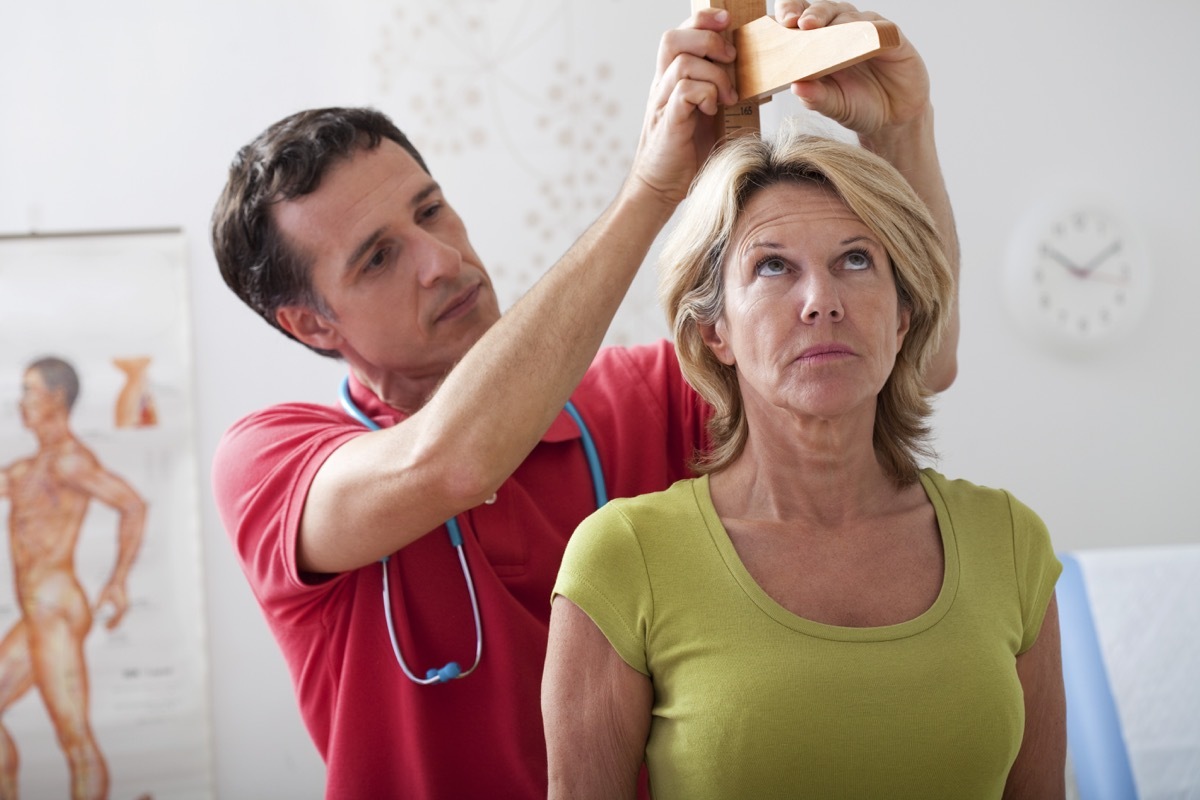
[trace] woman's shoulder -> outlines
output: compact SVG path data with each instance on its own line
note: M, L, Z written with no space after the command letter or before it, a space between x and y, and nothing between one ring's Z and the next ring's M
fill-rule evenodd
M1006 489L992 487L961 479L950 479L931 468L921 471L921 480L936 509L956 528L980 530L989 528L1023 540L1046 538L1046 525L1037 513Z
M608 505L596 512L598 514L605 511L609 514L618 515L634 523L639 523L656 519L665 516L673 516L695 509L704 493L703 488L704 478L689 478L680 480L663 490L624 498L614 498Z
M682 479L664 490L623 498L614 498L583 520L572 537L572 542L582 539L592 542L612 542L619 539L639 548L644 548L665 532L684 528L688 521L701 514L703 493L701 484L704 479Z
M982 510L993 507L1006 507L1019 502L1009 490L985 485L961 478L950 478L930 467L920 471L920 478L927 492L931 494L935 493L948 505L959 507L970 507Z

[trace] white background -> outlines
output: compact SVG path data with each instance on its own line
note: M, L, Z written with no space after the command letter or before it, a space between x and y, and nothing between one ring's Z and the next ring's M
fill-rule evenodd
M398 0L195 0L92 3L14 0L0 7L0 233L181 225L189 236L201 475L223 430L240 415L276 400L332 401L340 371L267 328L223 287L207 244L207 220L234 151L275 119L306 106L376 103L411 134L468 224L478 251L500 279L502 301L511 302L595 214L595 196L612 195L634 144L660 32L685 18L688 3L656 0L405 2ZM936 425L943 472L1010 489L1044 516L1060 549L1200 541L1200 524L1192 507L1200 429L1194 408L1200 373L1195 313L1200 292L1200 156L1192 141L1200 125L1194 83L1200 60L1191 38L1200 25L1200 6L1178 0L1147 0L1136 5L1104 0L1005 5L883 0L874 5L916 42L933 73L938 139L963 245L961 369L957 382L940 400ZM1004 249L1025 210L1054 187L1098 187L1125 207L1145 238L1158 289L1144 323L1123 342L1088 359L1063 359L1027 340L1011 322L1000 299ZM203 489L202 509L218 793L222 798L320 797L322 772L296 714L286 673ZM662 331L647 268L614 329L613 342L654 338Z

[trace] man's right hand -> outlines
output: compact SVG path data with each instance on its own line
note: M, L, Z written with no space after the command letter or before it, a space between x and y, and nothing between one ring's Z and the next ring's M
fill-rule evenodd
M658 195L672 207L683 200L693 179L715 145L717 136L715 116L721 107L737 102L736 90L724 66L733 62L736 50L720 35L728 23L728 12L717 9L702 9L679 27L666 32L660 41L655 78L651 89L638 148L630 178Z

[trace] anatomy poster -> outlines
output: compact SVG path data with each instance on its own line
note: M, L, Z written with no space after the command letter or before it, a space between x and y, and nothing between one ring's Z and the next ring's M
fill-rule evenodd
M120 234L0 237L0 514L6 546L0 549L0 727L0 797L207 798L212 796L196 459L193 430L191 353L183 235L169 231Z

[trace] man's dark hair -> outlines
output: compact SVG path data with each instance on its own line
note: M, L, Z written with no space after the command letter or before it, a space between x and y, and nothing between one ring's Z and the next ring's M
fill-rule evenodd
M28 365L27 371L36 371L41 377L48 390L61 392L67 410L72 410L81 389L77 372L69 362L57 357L48 356L37 359Z
M269 206L314 192L331 166L361 149L375 149L384 138L399 144L428 173L428 167L415 147L387 116L371 108L327 108L302 111L280 120L238 151L231 165L228 180L213 212L211 236L214 253L224 280L234 293L275 328L294 338L277 323L275 311L285 305L304 305L329 315L323 299L312 288L307 257L291 249L273 221ZM338 358L338 352L310 348L323 355Z

